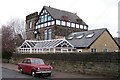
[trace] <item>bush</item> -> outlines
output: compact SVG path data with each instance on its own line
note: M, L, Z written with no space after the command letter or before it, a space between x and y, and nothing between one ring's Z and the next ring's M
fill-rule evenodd
M8 60L8 64L10 59L11 59L12 55L12 53L7 51L3 51L2 53L2 57L3 59L7 59Z

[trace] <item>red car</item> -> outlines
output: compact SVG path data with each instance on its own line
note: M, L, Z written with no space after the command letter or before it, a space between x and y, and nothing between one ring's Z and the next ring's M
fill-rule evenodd
M18 68L21 73L26 73L30 74L34 77L38 74L47 74L47 76L50 76L52 72L53 67L49 66L51 65L46 65L42 59L38 58L26 58L21 62L23 63L18 63Z

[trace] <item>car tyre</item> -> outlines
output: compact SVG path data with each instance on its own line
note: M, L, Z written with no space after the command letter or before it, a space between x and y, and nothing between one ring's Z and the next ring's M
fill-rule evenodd
M31 75L34 77L36 77L36 73L33 69L31 72Z

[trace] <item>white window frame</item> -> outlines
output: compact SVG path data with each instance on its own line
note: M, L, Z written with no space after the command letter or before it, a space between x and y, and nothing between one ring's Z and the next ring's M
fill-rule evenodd
M62 21L62 25L65 26L66 26L66 22L64 21Z
M79 28L79 24L76 24L76 28Z
M60 20L56 20L56 24L59 25L60 25L61 21L60 23Z
M70 22L67 22L67 26L70 27Z
M74 27L75 29L75 23L71 23L71 27Z
M32 21L30 21L30 30L32 27Z

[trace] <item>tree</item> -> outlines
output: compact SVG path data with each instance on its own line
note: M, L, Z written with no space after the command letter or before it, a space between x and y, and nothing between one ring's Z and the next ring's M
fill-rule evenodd
M24 20L17 18L13 18L15 19L8 20L10 21L6 24L13 27L14 28L14 32L16 32L13 34L17 35L18 35L18 34L22 36L23 40L24 39L26 38L26 34L25 27Z
M16 47L20 46L23 42L24 40L25 38L26 40L26 33L25 29L24 20L18 18L14 18L10 20L9 20L7 24L8 25L13 27L14 32L14 36Z
M7 24L7 25L2 26L2 57L6 59L8 59L8 63L9 61L9 60L11 57L13 52L16 52L16 48L21 44L22 44L24 35L25 35L25 32L24 21L19 19L11 19Z
M16 50L15 45L14 34L14 30L12 26L2 26L2 57L9 60L8 61L8 63L10 58L11 58L13 52L15 52L15 48Z

